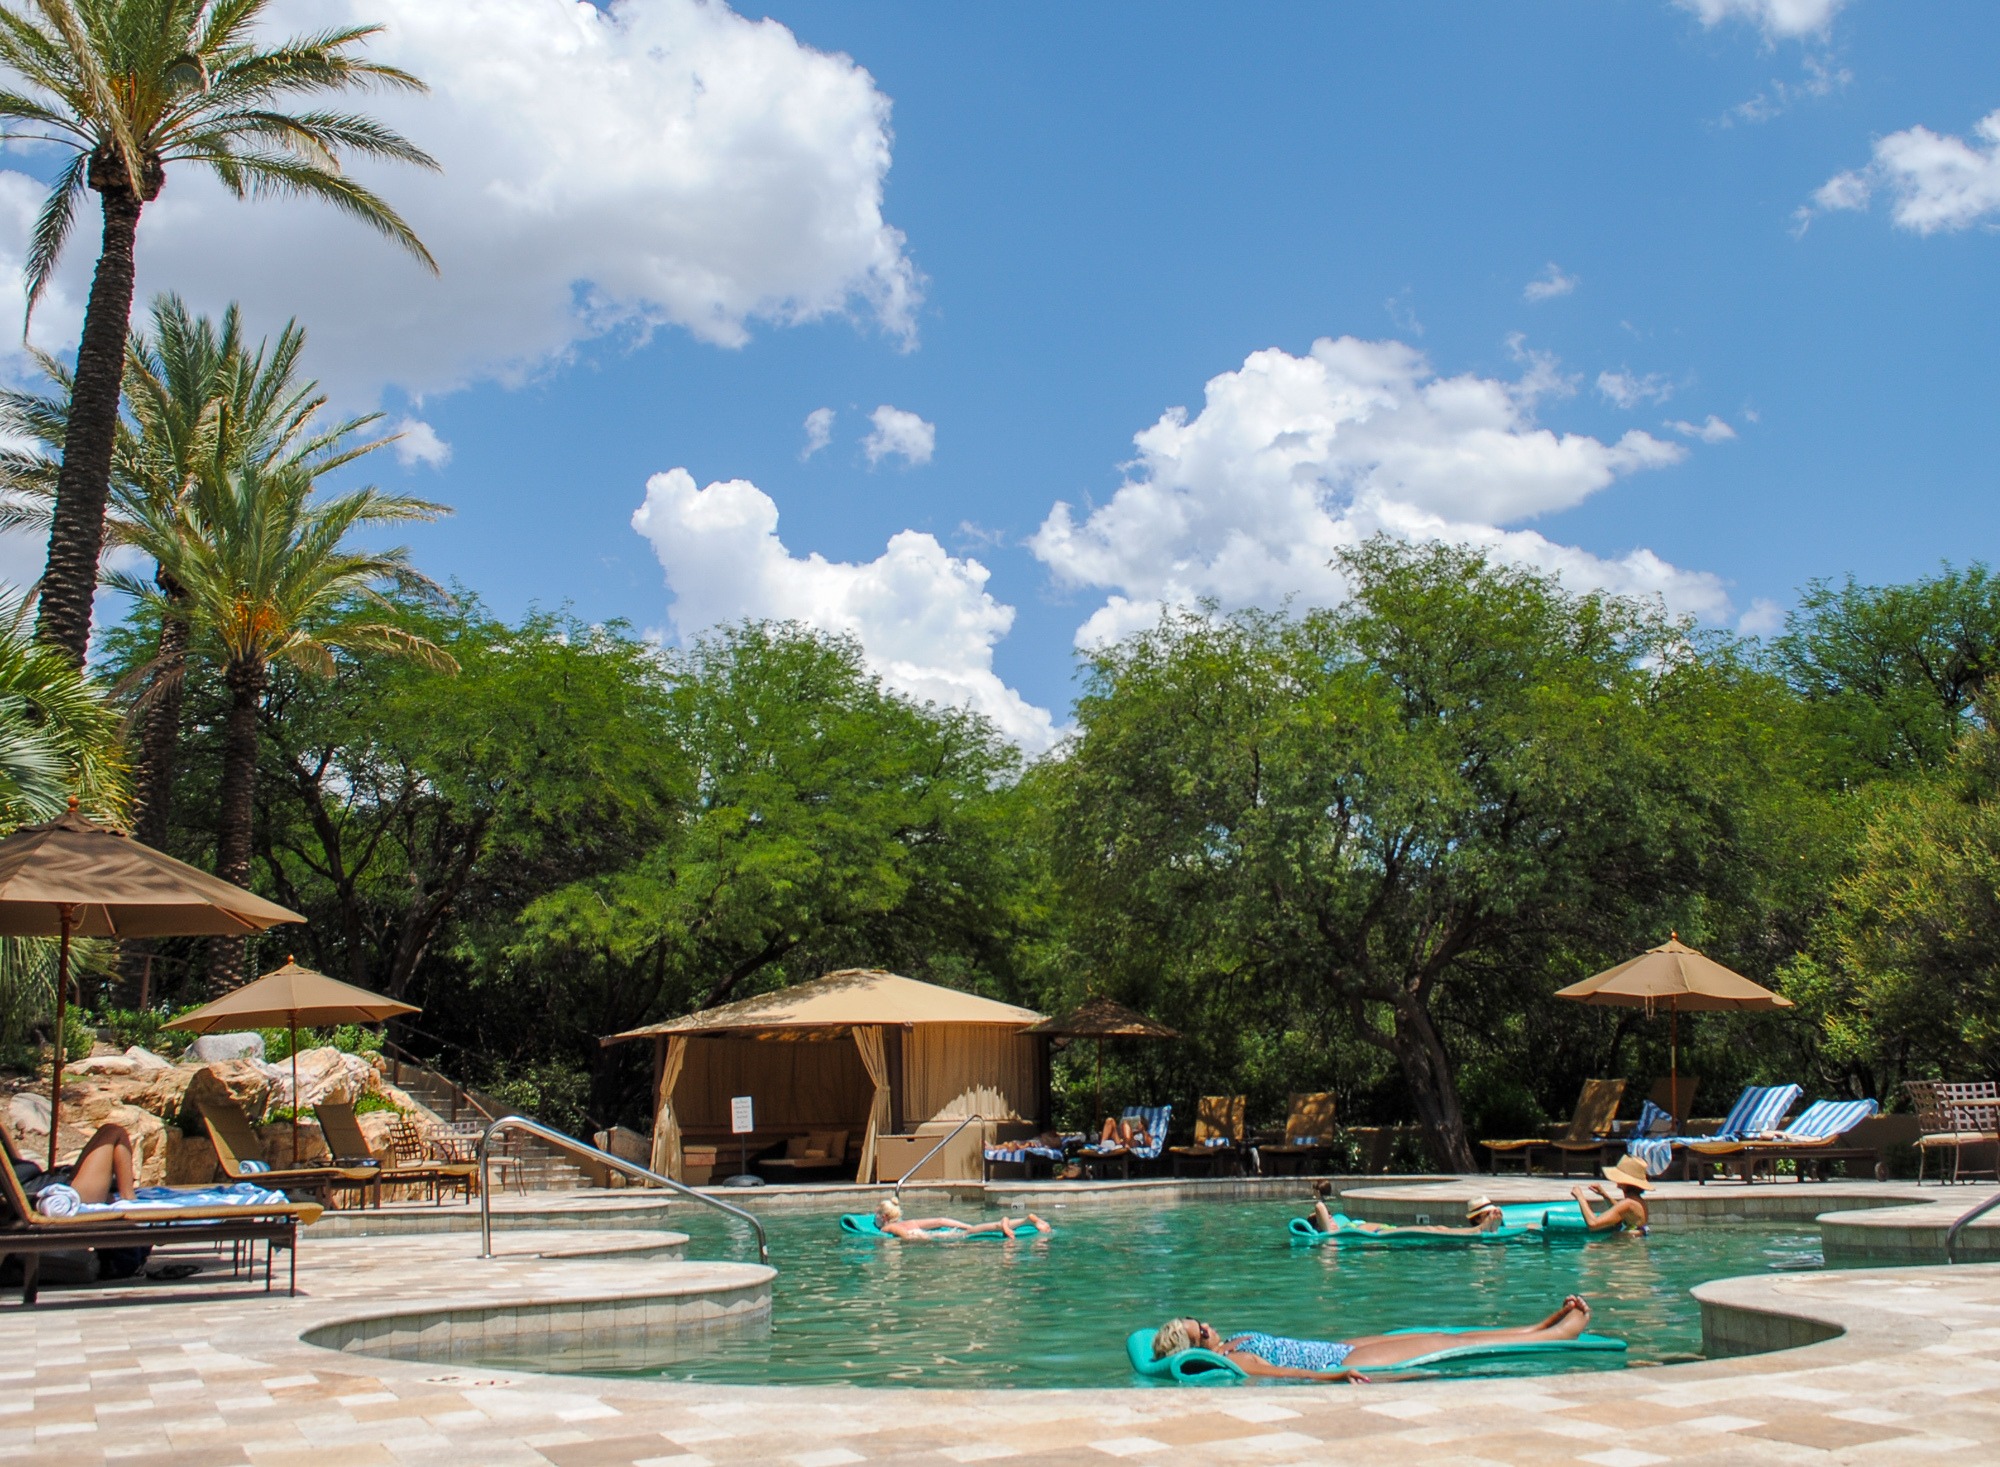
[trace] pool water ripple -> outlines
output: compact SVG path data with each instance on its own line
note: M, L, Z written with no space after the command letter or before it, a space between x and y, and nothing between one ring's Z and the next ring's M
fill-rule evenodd
M1124 1335L1179 1313L1200 1316L1218 1327L1332 1340L1411 1326L1519 1324L1541 1318L1572 1292L1593 1304L1593 1330L1627 1339L1629 1366L1699 1358L1699 1309L1687 1292L1696 1283L1725 1276L1821 1266L1816 1230L1716 1224L1655 1228L1650 1236L1565 1245L1515 1244L1460 1248L1369 1250L1293 1246L1284 1233L1292 1205L1272 1202L1196 1201L1165 1205L1094 1204L1048 1211L1055 1235L1038 1241L893 1244L841 1235L833 1215L766 1215L777 1279L768 1327L711 1332L693 1339L605 1341L550 1357L480 1357L492 1366L722 1383L943 1387L1069 1387L1138 1385L1123 1356ZM735 1241L722 1226L678 1216L673 1225L692 1234L689 1256L733 1257Z

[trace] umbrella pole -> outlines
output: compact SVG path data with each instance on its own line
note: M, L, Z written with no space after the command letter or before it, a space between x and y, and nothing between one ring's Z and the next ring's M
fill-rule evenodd
M1678 1134L1681 1122L1678 1086L1677 1053L1677 1035L1678 1007L1677 1003L1670 1006L1670 1109L1675 1113L1672 1118L1674 1133Z
M292 1103L291 1110L291 1146L290 1165L295 1168L299 1166L298 1141L298 1114L300 1100L297 1069L297 1013L290 1014Z
M1102 1098L1102 1058L1103 1040L1101 1036L1094 1041L1096 1062L1095 1097L1095 1108L1091 1124L1095 1124L1103 1115Z
M55 1034L48 1168L53 1171L57 1163L62 1076L66 1057L66 1004L69 975L71 931L75 907L67 903L59 905L60 939L56 997Z

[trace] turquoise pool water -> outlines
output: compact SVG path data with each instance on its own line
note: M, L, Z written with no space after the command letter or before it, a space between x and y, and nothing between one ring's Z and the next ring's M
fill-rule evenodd
M634 1375L699 1382L927 1387L1071 1387L1141 1385L1123 1355L1125 1334L1178 1313L1201 1316L1221 1328L1333 1339L1409 1326L1516 1324L1541 1319L1568 1293L1581 1293L1594 1305L1593 1329L1629 1341L1628 1366L1699 1358L1699 1310L1687 1292L1696 1283L1731 1275L1821 1266L1817 1230L1707 1224L1569 1246L1515 1245L1397 1251L1294 1246L1284 1232L1292 1203L1195 1201L1163 1206L1089 1204L1046 1211L1054 1236L1024 1243L892 1244L842 1236L833 1215L765 1215L777 1277L768 1328L711 1332L691 1342L617 1337L552 1357L479 1357L487 1365L590 1374ZM691 1233L690 1257L743 1257L743 1242L726 1227L677 1208L673 1226ZM961 1208L953 1214L971 1221L988 1215Z

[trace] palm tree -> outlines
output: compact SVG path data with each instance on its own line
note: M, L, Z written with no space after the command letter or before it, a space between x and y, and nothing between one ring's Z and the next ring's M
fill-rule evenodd
M291 465L315 479L395 440L395 434L363 439L381 413L325 421L326 396L297 373L306 335L295 321L253 351L244 340L238 308L231 305L218 323L193 315L178 297L167 293L153 301L151 335L134 332L128 345L124 390L127 414L121 419L112 463L106 539L144 551L154 560L160 628L154 654L140 674L137 704L140 744L132 804L132 833L147 844L163 846L167 838L189 632L184 592L168 568L176 551L183 499L199 475L218 467ZM48 529L56 497L73 383L62 363L40 356L52 392L0 391L0 431L14 441L0 451L0 528Z
M400 69L362 60L355 52L379 27L332 28L263 47L251 36L270 0L32 0L32 7L0 2L0 67L18 77L19 89L0 89L0 137L52 144L69 152L34 227L26 270L30 314L69 238L83 192L100 195L103 237L83 324L41 591L37 634L81 666L86 653L119 416L119 402L133 294L136 233L143 208L160 194L170 164L207 166L235 195L290 194L322 199L392 238L434 270L436 265L409 226L385 201L341 171L342 155L384 158L435 167L435 161L393 130L359 113L284 109L292 98L382 86L422 91L421 81Z
M448 511L441 505L366 488L318 498L308 466L280 462L219 467L198 477L183 500L177 535L159 548L171 557L161 565L184 591L184 609L193 634L214 640L231 698L224 728L222 781L219 796L216 875L243 886L250 880L260 710L272 662L284 661L321 675L331 675L338 651L388 652L455 669L452 659L433 643L387 621L364 620L367 609L394 610L382 587L442 600L442 590L411 567L405 547L375 553L349 546L348 535L365 526L433 519ZM211 984L221 992L244 982L242 938L216 939L211 962ZM141 598L160 599L156 585L111 581Z

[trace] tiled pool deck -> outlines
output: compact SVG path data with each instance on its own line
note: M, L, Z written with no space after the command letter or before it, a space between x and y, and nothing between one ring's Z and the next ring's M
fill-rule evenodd
M764 1275L752 1266L677 1262L673 1236L632 1230L644 1200L618 1193L508 1202L499 1260L477 1260L477 1232L305 1238L297 1300L218 1283L152 1286L47 1292L40 1308L0 1307L0 1458L68 1463L249 1464L272 1467L416 1463L432 1466L750 1463L837 1467L852 1463L1325 1463L1473 1467L1483 1464L1983 1463L2000 1461L2000 1265L1769 1275L1710 1284L1698 1291L1712 1334L1746 1347L1819 1339L1802 1349L1637 1371L1517 1380L1388 1383L1332 1388L968 1392L729 1387L555 1377L381 1359L304 1344L301 1333L373 1315L430 1322L456 1306L490 1315L539 1298L571 1311L555 1328L592 1328L585 1302L706 1296L732 1309L756 1309ZM1960 1212L1986 1190L1781 1184L1756 1189L1668 1187L1656 1215L1669 1226L1736 1209L1833 1210L1921 1201L1910 1222ZM1562 1196L1548 1181L1482 1178L1348 1181L1346 1210L1374 1215L1460 1201L1476 1189L1499 1197ZM771 1193L764 1205L853 1208L854 1194ZM1252 1190L1296 1198L1304 1187L1293 1181ZM1123 1386L1123 1364L1107 1360L1107 1381Z

